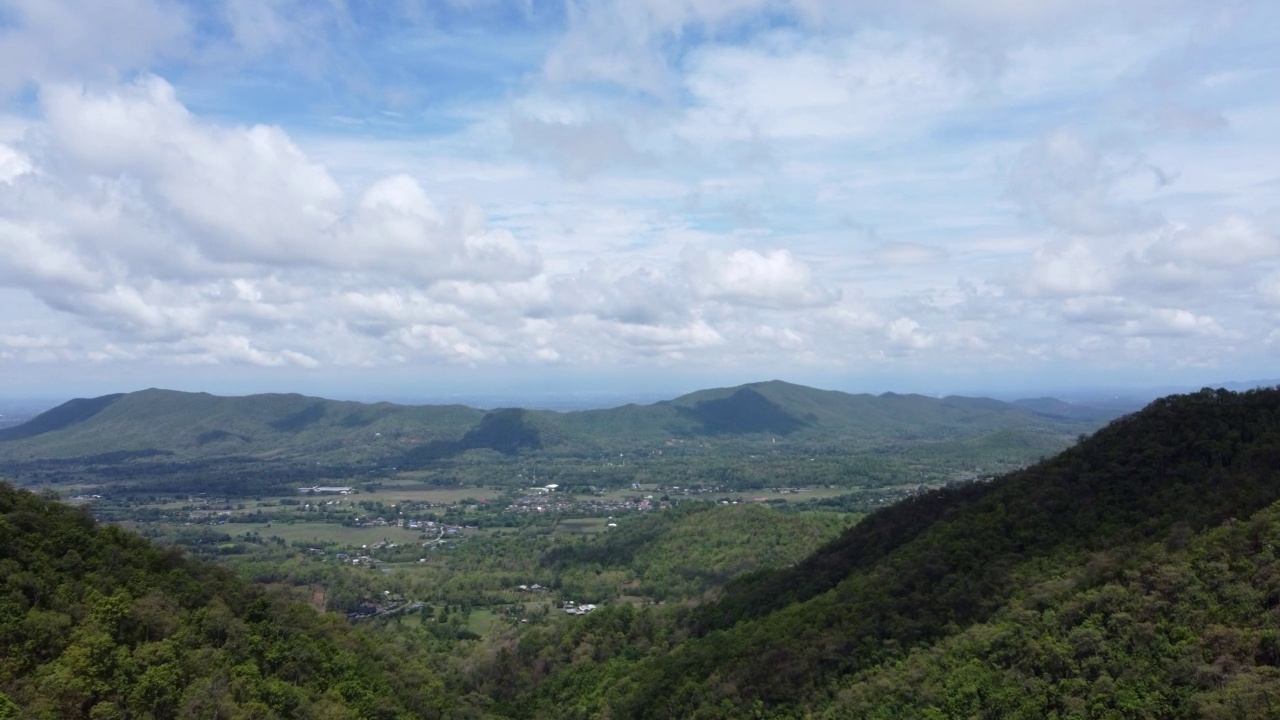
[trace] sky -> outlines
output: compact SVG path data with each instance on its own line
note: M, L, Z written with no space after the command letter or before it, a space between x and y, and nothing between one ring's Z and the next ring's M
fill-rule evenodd
M226 393L292 391L336 397L657 393L775 378L852 391L1022 391L1079 386L1198 384L1280 376L1280 2L1238 0L898 0L0 0L0 395L70 397L155 386Z

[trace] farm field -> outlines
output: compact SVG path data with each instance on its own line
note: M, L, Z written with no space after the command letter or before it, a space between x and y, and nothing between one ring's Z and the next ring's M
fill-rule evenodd
M490 488L470 487L434 488L424 486L419 483L403 483L395 485L387 485L372 491L362 491L354 495L342 497L359 501L379 501L385 504L398 504L403 502L443 504L447 505L470 499L479 500L487 499L491 501L503 493Z
M274 535L282 538L292 545L304 545L313 543L319 545L333 544L358 546L377 543L385 540L401 544L419 542L420 530L395 527L349 527L332 523L316 522L281 523L245 523L230 521L224 526L226 532L236 535L253 531L264 537Z
M605 531L610 520L606 518L574 518L561 520L556 526L555 532L558 534L575 536L592 535Z

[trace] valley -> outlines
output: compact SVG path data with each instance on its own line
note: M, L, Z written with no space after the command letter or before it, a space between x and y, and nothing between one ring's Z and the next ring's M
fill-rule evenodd
M24 651L0 659L0 690L20 708L52 707L43 679L89 636L39 628L46 618L90 619L113 596L142 618L151 583L111 586L111 571L91 570L88 585L55 574L77 562L59 532L32 537L42 518L62 517L105 542L149 542L199 572L227 571L218 592L265 601L297 626L299 613L326 617L320 638L343 634L367 664L421 683L381 711L337 677L307 685L272 656L266 634L223 664L189 665L194 639L159 630L169 652L136 668L85 668L106 685L85 688L81 716L106 703L139 711L141 700L100 688L135 686L151 668L170 668L175 689L149 711L156 717L185 717L199 705L198 679L211 672L216 702L228 708L266 707L266 717L311 717L328 703L357 717L591 718L596 717L965 717L992 712L1008 717L1209 716L1260 707L1273 688L1271 638L1280 634L1266 598L1280 595L1268 555L1280 485L1280 390L1208 391L1168 398L1103 426L986 400L910 398L911 415L902 414L902 396L870 400L766 383L590 416L448 409L452 427L431 409L383 410L437 419L404 430L419 440L393 458L342 441L370 431L311 410L308 423L209 412L207 397L184 427L177 408L146 436L144 406L113 420L107 413L130 396L58 407L0 440L5 473L36 494L9 491L0 528L1 561L32 567L32 551L49 557L37 575L10 573L0 640ZM214 424L249 434L274 424L289 428L254 455L215 453L197 441ZM219 603L252 616L254 603L161 591L170 602ZM140 659L147 643L126 632L113 638ZM255 686L231 682L245 662L262 676ZM276 409L289 417L319 401L293 399ZM400 687L376 673L362 687Z

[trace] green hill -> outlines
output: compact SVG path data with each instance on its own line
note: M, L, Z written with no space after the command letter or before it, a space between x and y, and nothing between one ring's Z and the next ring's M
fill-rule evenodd
M106 453L151 451L182 457L241 456L276 456L369 457L401 452L406 444L456 439L481 420L484 412L459 406L405 406L334 401L295 395L272 394L230 397L152 389L91 400L74 400L51 410L22 425L0 431L0 456L12 460L90 456ZM80 408L93 408L96 412L81 412Z
M0 718L371 718L464 716L462 704L444 692L442 679L410 657L389 653L337 615L320 615L308 607L269 594L236 578L229 570L187 559L179 550L163 550L124 530L96 525L88 513L0 483Z
M75 399L46 412L18 426L0 429L0 442L7 440L15 440L34 437L66 428L86 421L121 398L123 394L114 394L91 399Z
M1011 404L984 398L949 397L940 399L923 396L888 393L878 396L817 389L776 380L734 387L704 390L652 405L564 414L564 422L642 436L691 437L734 435L792 436L796 440L823 440L942 439L971 436L994 428L1015 426L1059 429L1066 424L1062 420Z
M682 614L671 649L636 655L592 632L581 633L549 673L544 666L532 685L519 667L498 681L516 692L480 683L487 690L511 698L514 717L1113 717L1271 717L1279 694L1280 578L1272 548L1280 531L1280 389L1236 393L1208 391L1160 400L1051 459L992 481L927 493L875 513L809 558L789 568L759 572L729 583L720 599ZM595 620L613 632L653 634L621 616ZM520 656L532 660L544 650L533 643ZM594 647L590 662L575 661L584 646Z

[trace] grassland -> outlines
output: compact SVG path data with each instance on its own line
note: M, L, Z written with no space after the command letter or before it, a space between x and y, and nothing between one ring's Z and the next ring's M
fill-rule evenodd
M315 544L320 545L361 546L374 544L385 540L401 544L416 542L421 534L421 530L396 527L352 527L320 522L272 523L250 523L228 522L223 528L232 535L250 532L265 536L278 536L293 545Z
M576 518L561 520L556 526L556 533L566 535L578 536L585 535L593 535L605 531L610 520L603 518Z

